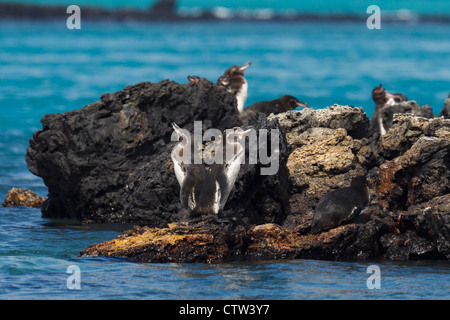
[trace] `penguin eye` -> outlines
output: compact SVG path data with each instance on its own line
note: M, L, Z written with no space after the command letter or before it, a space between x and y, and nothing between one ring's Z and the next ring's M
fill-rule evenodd
M181 136L179 136L178 141L181 142L183 141L183 137Z

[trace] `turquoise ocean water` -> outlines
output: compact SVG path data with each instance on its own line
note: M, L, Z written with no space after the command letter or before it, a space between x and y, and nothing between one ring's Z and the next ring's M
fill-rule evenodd
M291 94L315 108L322 108L335 103L363 107L369 116L373 113L374 105L370 95L371 89L381 82L391 91L403 93L420 104L430 104L438 115L450 90L450 24L428 23L382 23L382 30L369 30L362 22L328 23L300 22L234 22L146 23L82 22L82 30L67 30L65 21L0 21L0 202L11 187L28 188L45 197L47 190L41 179L27 171L24 155L32 134L41 128L40 120L45 113L63 112L80 108L99 99L102 93L118 91L128 85L143 81L157 82L164 79L185 83L187 74L198 75L215 81L228 66L253 61L246 73L249 84L248 105L257 101L274 99L285 94ZM80 250L91 244L110 239L119 234L123 227L115 225L88 226L42 219L39 209L21 208L0 208L0 299L261 299L369 299L376 298L399 299L450 299L450 267L448 263L434 261L403 263L381 262L273 261L257 263L236 262L218 265L190 264L136 264L118 259L98 258L76 258ZM309 2L265 1L248 1L245 9L270 8L280 11L288 9L319 12L324 8L330 12L360 12L357 1L346 1L339 7L329 1ZM443 1L438 1L431 8L423 2L396 1L397 5L381 1L379 6L388 10L408 9L415 14L450 14L450 7ZM381 290L368 290L366 268L373 263L381 267ZM81 290L68 290L66 283L69 265L79 265L81 272ZM179 7L197 7L208 8L220 6L222 1L179 1ZM125 6L119 1L98 1L99 5L107 7ZM127 6L143 8L149 6L147 1L128 1ZM228 1L227 5L234 10L243 10L242 1ZM37 3L53 3L49 1L27 1Z

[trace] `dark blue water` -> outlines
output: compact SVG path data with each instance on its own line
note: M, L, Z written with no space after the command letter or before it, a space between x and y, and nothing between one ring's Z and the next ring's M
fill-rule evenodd
M391 91L404 93L421 104L430 104L438 115L450 90L450 24L383 24L381 30L368 30L363 23L237 23L225 22L213 24L201 23L122 24L82 22L82 30L68 30L64 21L42 22L4 22L0 24L0 202L11 187L28 188L45 197L47 190L41 179L28 172L24 158L29 139L41 126L39 121L45 113L63 112L82 107L99 99L101 93L117 91L128 85L143 81L157 82L166 78L185 83L187 74L195 74L215 81L228 66L253 61L247 72L249 95L247 105L257 101L273 99L285 94L292 94L316 108L322 108L336 103L363 107L370 116L374 106L370 96L371 89L381 82ZM230 299L318 299L329 298L450 299L450 264L443 262L389 263L378 261L360 263L354 262L297 261L249 263L238 262L216 265L192 264L137 264L118 259L100 258L75 258L88 245L113 238L120 233L122 226L81 226L76 223L61 223L42 218L39 209L21 208L0 208L0 299ZM377 264L381 271L381 289L367 289L367 266ZM67 289L67 267L77 265L80 269L81 290Z

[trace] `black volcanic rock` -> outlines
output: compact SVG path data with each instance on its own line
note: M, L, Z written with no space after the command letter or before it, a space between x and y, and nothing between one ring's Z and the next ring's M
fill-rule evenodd
M160 210L172 214L176 209L177 204L167 200L167 188L173 193L178 191L172 189L176 182L171 165L170 151L174 143L170 141L173 128L169 125L174 122L186 129L193 130L193 120L203 120L203 129L212 128L225 129L241 125L233 96L204 78L199 83L182 85L166 80L155 84L144 82L126 88L113 94L103 94L100 100L81 109L59 114L46 114L42 120L43 128L34 134L27 151L26 158L29 170L43 179L49 190L49 198L43 208L43 216L48 217L67 217L100 222L130 222L151 223L154 219L151 210ZM132 192L143 183L142 179L150 179L145 182L145 188L151 187L143 197L146 204L150 201L153 205L145 210L145 214L126 211L131 205L126 202L131 201L137 206L143 201ZM143 175L142 171L147 169L152 168L149 174ZM154 194L157 188L162 188L165 192Z
M43 178L50 194L42 209L44 217L73 217L85 222L114 222L139 224L139 228L126 232L115 239L89 247L81 254L117 256L148 262L218 262L245 257L260 259L365 259L382 258L391 260L450 259L449 207L450 193L450 120L409 113L395 114L389 131L381 137L370 135L368 118L362 109L338 105L319 110L306 109L267 117L260 113L250 116L248 123L257 133L258 143L267 130L269 142L276 135L279 141L278 150L279 168L274 175L261 175L261 170L271 165L250 164L248 160L250 149L257 144L246 141L246 163L242 165L231 196L222 213L223 220L218 221L210 216L191 218L181 206L179 199L180 187L176 179L170 155L173 146L171 121L192 132L195 120L203 120L203 130L214 128L222 130L242 125L233 96L204 78L197 83L179 84L167 80L154 84L146 82L133 85L113 94L104 94L99 101L80 109L60 114L45 115L42 120L43 128L33 135L26 157L30 171ZM333 189L347 186L351 177L362 174L367 176L371 199L367 210L340 226L316 235L310 233L313 212L321 196Z
M104 94L99 101L81 109L65 113L45 115L42 120L43 128L34 134L26 155L29 170L44 179L49 191L49 197L42 210L45 217L67 217L96 222L122 222L161 227L169 223L187 218L186 212L182 209L179 199L180 188L175 176L170 154L175 142L170 141L173 130L170 124L174 122L192 132L195 120L202 120L203 129L216 128L221 131L241 125L234 97L225 90L202 78L198 83L181 84L165 81L155 84L146 82L133 85L113 94ZM243 164L237 181L234 196L225 208L224 216L251 223L282 222L287 207L289 191L289 182L286 164L289 152L284 133L276 120L268 121L264 116L254 116L249 124L257 131L264 129L279 135L280 151L279 169L275 175L260 176L261 164Z

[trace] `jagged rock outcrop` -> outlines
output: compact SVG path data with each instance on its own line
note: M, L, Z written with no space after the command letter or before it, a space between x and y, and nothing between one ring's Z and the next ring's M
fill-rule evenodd
M175 143L170 141L172 121L192 131L194 120L203 120L203 129L215 127L221 130L241 125L233 96L203 78L200 82L181 85L167 80L156 84L140 83L113 94L103 95L101 101L68 113L44 116L42 129L33 135L26 157L30 170L43 178L49 189L49 197L43 209L44 217L74 217L86 222L131 222L140 226L112 240L87 247L81 254L126 257L137 261L154 262L198 262L215 263L243 257L254 259L365 259L382 258L394 260L431 259L450 259L450 121L443 118L427 118L408 113L394 115L391 127L383 137L371 134L369 120L362 108L335 105L321 110L305 109L266 117L261 114L253 115L248 122L259 135L265 130L279 140L279 168L274 175L260 175L261 169L271 164L243 164L236 182L234 194L223 210L224 221L218 222L209 215L190 219L179 203L179 188L169 154ZM311 234L310 229L314 210L323 195L334 189L348 186L352 177L366 174L371 195L370 203L367 209L347 223L319 234ZM250 149L246 144L247 158Z
M381 155L385 160L379 168L374 168L373 173L377 176L374 193L384 209L395 210L405 210L411 206L419 204L450 192L450 121L440 118L428 119L408 114L395 114L391 129L379 140L378 145Z
M291 111L269 117L269 119L277 119L285 130L288 141L292 146L293 150L289 157L287 165L294 195L291 198L291 215L298 215L294 221L299 221L300 217L306 212L311 215L319 199L328 192L336 188L347 187L354 176L366 175L366 170L360 161L358 153L362 146L368 144L368 140L364 137L368 135L369 121L362 108L335 105L324 109L315 110L307 108L301 111Z
M203 120L203 129L216 128L221 130L241 125L233 96L210 82L204 79L196 84L178 84L167 80L154 84L145 82L130 86L116 93L102 95L101 100L79 110L58 114L46 114L41 121L43 128L34 134L26 155L29 171L43 178L49 192L49 198L43 208L43 216L48 217L65 217L76 218L83 221L106 222L129 222L162 226L166 223L179 219L177 213L180 207L177 195L177 183L171 166L170 151L174 144L171 140L172 128L170 124L175 122L182 127L193 131L194 120ZM145 207L145 212L133 209Z
M301 174L307 188L294 187L290 200L290 212L282 224L267 223L256 225L236 223L220 225L203 220L172 224L163 229L138 229L112 240L86 248L81 254L92 255L123 256L139 261L162 262L197 262L216 263L238 258L255 259L369 259L380 258L392 260L440 259L450 259L450 198L448 178L450 168L448 164L449 122L443 119L427 119L410 114L395 115L391 130L380 140L360 136L358 140L347 134L346 123L341 121L339 126L330 127L331 121L314 122L315 127L306 125L299 120L308 114L311 120L318 113L342 114L342 118L354 114L348 120L364 130L368 124L362 110L339 106L334 106L320 111L308 110L290 112L276 116L285 130L293 150L287 162L292 184L296 184L295 177ZM346 174L339 175L338 171L326 170L327 165L339 167L344 159L368 173L372 198L370 205L365 211L348 223L316 235L310 233L313 210L318 203L317 194L344 184L353 171L347 169ZM302 160L312 166L319 162L329 180L334 183L322 185L320 179L313 179L320 171L309 171L306 163L298 172L290 168L303 165ZM342 153L342 158L332 156L335 149ZM291 157L298 149L302 150L301 156Z
M289 228L271 223L253 226L230 224L221 225L207 221L185 222L173 223L164 228L139 227L124 233L114 239L93 245L80 252L80 255L126 257L134 261L147 262L191 262L218 263L235 259L255 259L259 260L294 259L359 260L379 258L391 260L450 259L450 195L448 194L421 205L412 207L405 213L401 224L396 226L397 214L383 212L378 206L372 206L352 223L346 224L317 235L306 232L302 225Z
M42 120L43 128L34 134L26 155L29 170L43 179L49 190L49 198L43 209L44 217L71 217L87 222L124 222L142 225L164 227L168 223L185 219L186 213L181 207L179 199L180 186L176 180L170 153L175 143L170 140L173 129L170 124L174 122L193 133L194 121L202 120L203 130L211 128L222 130L241 125L234 97L223 89L202 78L199 83L179 84L165 80L157 84L143 83L128 87L116 93L102 95L101 101L89 105L81 109L61 114L45 115ZM277 133L279 144L279 171L274 175L260 176L261 164L246 164L242 166L233 197L225 208L224 216L241 219L252 223L275 222L281 223L287 211L289 191L289 183L286 163L289 152L285 136L277 121L268 121L264 116L256 115L248 122L258 134L260 129L268 130L269 136Z

